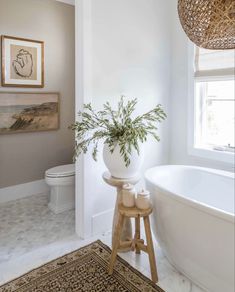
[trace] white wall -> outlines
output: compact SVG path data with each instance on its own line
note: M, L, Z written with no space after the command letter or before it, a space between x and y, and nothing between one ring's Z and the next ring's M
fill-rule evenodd
M147 168L160 164L189 164L222 169L232 171L232 166L224 163L202 158L190 156L187 149L188 113L188 40L179 22L177 10L177 0L76 0L77 20L76 26L77 30L77 105L76 110L81 109L83 102L91 102L96 109L100 109L103 103L108 100L114 105L121 94L131 97L138 97L139 103L137 110L139 113L148 110L158 103L162 103L168 114L168 119L160 128L161 143L157 144L151 140L145 145L146 155L142 173ZM88 154L77 162L77 210L78 235L86 238L95 232L104 230L111 226L112 209L115 201L115 190L105 184L102 179L102 174L105 169L102 158L102 149L100 149L99 162L95 163Z
M171 58L170 54L171 36L171 24L167 21L170 1L157 0L77 0L77 12L79 16L83 9L84 22L76 24L84 27L77 30L77 52L83 62L83 71L83 83L77 75L77 84L84 86L83 90L77 87L77 109L81 108L81 98L86 101L91 100L94 107L99 110L103 103L108 100L114 105L121 94L131 97L137 97L139 101L138 109L139 113L149 110L160 102L168 113L170 86L170 70ZM105 169L100 152L99 162L94 163L88 155L76 165L79 174L84 170L83 174L77 176L77 181L80 186L77 191L80 199L83 195L82 205L85 213L78 215L79 222L84 221L84 231L78 230L79 235L86 237L97 231L92 227L93 223L97 225L91 217L97 214L101 214L100 220L105 224L108 217L106 213L102 213L114 207L115 193L113 189L105 184L102 179L102 174ZM151 140L146 144L146 157L143 170L154 165L168 163L168 121L160 127L161 142L158 144ZM82 48L78 40L82 38L84 47ZM109 224L113 218L109 217Z
M174 164L187 164L196 165L233 171L231 164L224 163L198 157L188 155L187 142L188 120L188 49L189 41L180 24L177 11L177 0L170 0L172 13L172 61L171 94L170 102L171 106L170 117L171 122L170 129L170 152L169 163Z

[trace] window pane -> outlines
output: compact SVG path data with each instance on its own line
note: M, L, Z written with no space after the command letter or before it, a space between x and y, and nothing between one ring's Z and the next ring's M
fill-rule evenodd
M234 114L235 110L234 95L234 80L228 80L226 81L200 82L197 87L199 102L196 103L201 107L197 111L197 115L200 115L200 120L197 118L200 122L199 128L201 127L200 131L197 131L198 135L201 135L201 137L197 137L197 141L201 144L207 145L224 146L230 146L234 147L234 131L235 119Z
M207 82L207 98L211 99L215 98L216 99L230 99L234 100L234 82L233 80L229 80L227 81L215 81Z
M218 100L213 101L207 100L207 114L206 119L207 127L205 128L206 132L206 144L218 145L222 146L229 145L234 146L234 101L222 101Z

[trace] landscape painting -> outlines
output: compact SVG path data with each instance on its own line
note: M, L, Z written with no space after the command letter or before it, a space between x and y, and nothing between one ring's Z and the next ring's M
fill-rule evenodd
M0 92L0 134L16 133L25 132L44 131L55 130L59 128L59 93L29 93Z

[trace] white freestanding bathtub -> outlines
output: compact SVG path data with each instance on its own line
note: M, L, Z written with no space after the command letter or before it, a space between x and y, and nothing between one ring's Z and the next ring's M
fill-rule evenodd
M153 217L153 231L164 253L171 263L181 272L204 289L211 292L234 292L234 178L234 174L229 172L205 168L190 166L167 165L149 169L145 174L147 187L151 192L154 210Z

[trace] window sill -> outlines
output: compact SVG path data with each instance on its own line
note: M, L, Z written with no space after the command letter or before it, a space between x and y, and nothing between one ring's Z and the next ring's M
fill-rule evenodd
M197 146L198 147L194 146L195 147L190 147L189 152L190 155L200 157L217 161L221 161L225 163L232 164L234 164L235 162L235 156L234 152L224 151L216 150L208 148L204 148Z

